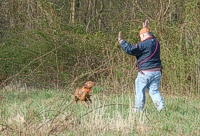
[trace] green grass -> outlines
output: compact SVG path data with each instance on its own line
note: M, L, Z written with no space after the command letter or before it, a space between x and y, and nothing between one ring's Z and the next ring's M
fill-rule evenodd
M116 135L150 135L154 136L161 135L187 135L185 136L194 135L200 135L200 106L199 99L195 98L172 96L164 96L165 101L167 108L166 112L158 113L147 93L146 109L144 113L137 114L133 111L134 99L134 94L133 92L114 94L103 94L103 89L94 88L91 93L93 102L88 110L79 103L78 104L72 103L73 99L73 95L65 92L68 91L48 90L31 90L27 92L20 91L12 92L7 92L4 90L0 90L0 114L1 112L0 121L0 135L59 135L59 136L63 135L101 135L105 136Z

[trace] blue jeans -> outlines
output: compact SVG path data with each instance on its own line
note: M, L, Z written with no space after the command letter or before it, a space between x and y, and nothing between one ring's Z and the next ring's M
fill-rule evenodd
M142 111L144 110L145 100L146 99L145 94L147 88L149 90L149 94L154 104L158 111L161 111L165 106L164 101L159 91L161 75L161 72L159 71L143 71L143 73L139 72L138 71L138 75L135 81L135 110L138 111Z

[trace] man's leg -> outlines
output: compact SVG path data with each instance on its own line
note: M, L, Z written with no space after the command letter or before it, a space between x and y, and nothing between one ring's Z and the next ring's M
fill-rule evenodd
M158 111L161 111L164 107L165 109L164 101L159 91L160 83L161 76L161 72L159 71L154 71L156 72L151 72L152 76L151 74L151 78L150 83L148 87L149 91L149 93L152 99L154 104Z
M147 81L148 83L147 77L143 74L139 72L137 77L135 81L135 111L142 111L144 110L145 100L146 99L145 94L147 86Z

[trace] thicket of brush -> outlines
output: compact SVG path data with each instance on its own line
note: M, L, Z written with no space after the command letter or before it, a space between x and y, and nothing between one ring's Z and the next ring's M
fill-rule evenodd
M6 87L6 85L19 85L38 88L54 88L58 89L65 88L71 88L75 86L80 85L87 80L91 80L96 81L99 85L112 92L131 90L133 89L133 82L137 74L135 67L135 58L124 53L120 48L117 39L118 32L122 30L124 39L132 43L140 42L137 36L142 26L142 22L149 18L150 24L150 28L161 44L161 52L162 62L164 67L161 88L163 92L171 93L188 94L199 93L200 89L200 25L199 20L200 4L198 0L166 0L160 1L146 0L124 0L123 2L119 0L89 0L86 2L75 0L12 0L8 1L1 1L0 6L0 37L0 77L1 87Z

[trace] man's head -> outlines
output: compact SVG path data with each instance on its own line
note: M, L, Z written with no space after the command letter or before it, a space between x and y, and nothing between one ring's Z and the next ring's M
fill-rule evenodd
M144 27L140 30L140 32L138 36L140 39L141 37L141 41L142 41L149 37L151 35L149 34L150 30L148 28Z

